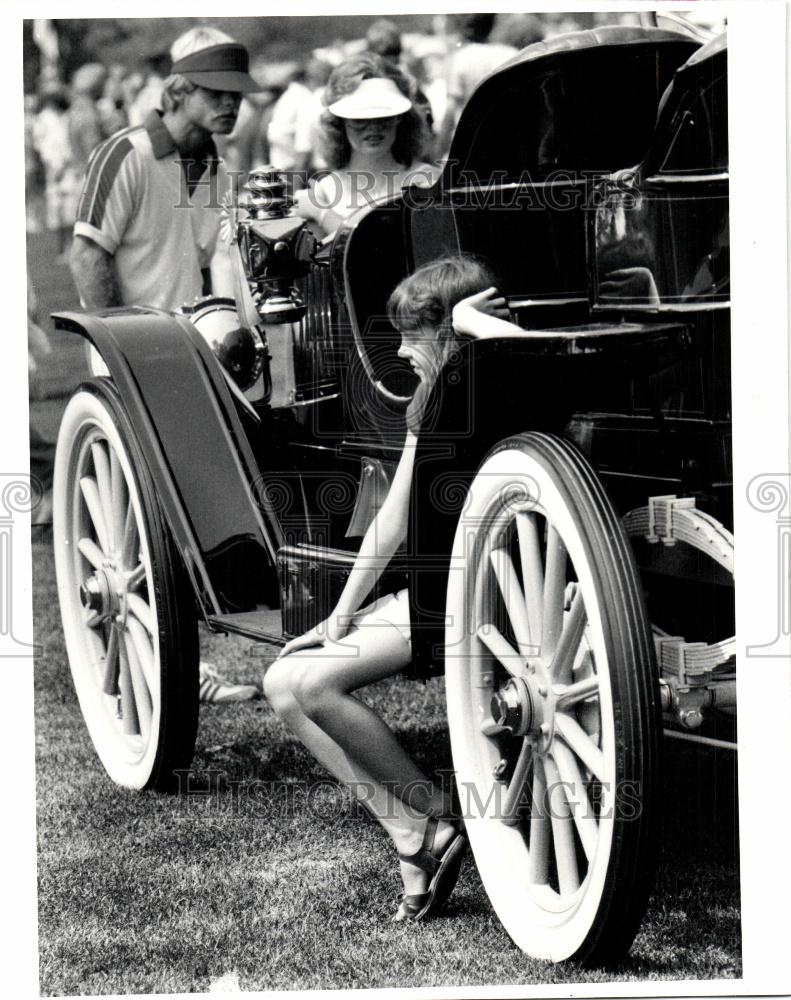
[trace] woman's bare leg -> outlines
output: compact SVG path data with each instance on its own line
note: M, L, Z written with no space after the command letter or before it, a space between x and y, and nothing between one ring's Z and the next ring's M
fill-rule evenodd
M290 664L290 689L303 714L341 748L347 757L364 769L397 797L420 812L441 815L446 811L446 803L442 795L406 753L384 721L350 692L401 672L411 659L410 646L395 626L384 624L353 628L341 642L298 651L278 662Z
M446 815L449 806L440 789L436 788L405 753L384 721L350 693L355 689L400 672L411 660L409 645L397 629L389 626L355 629L342 642L302 650L274 662L264 677L264 692L278 715L319 761L363 802L391 836L400 855L414 854L422 844L428 813ZM402 875L407 893L424 891L426 882L425 873L402 862ZM453 827L441 822L436 841L440 848L454 835Z

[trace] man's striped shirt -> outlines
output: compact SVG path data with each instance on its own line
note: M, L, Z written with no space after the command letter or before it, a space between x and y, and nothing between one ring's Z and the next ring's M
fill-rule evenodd
M199 158L206 157L207 166L191 193L188 189L186 176L178 151L158 112L152 112L142 125L123 129L96 147L89 162L73 233L89 238L113 256L123 304L153 306L172 311L200 296L202 288L201 269L208 266L215 249L219 228L221 199L229 187L228 175L217 158L213 142Z

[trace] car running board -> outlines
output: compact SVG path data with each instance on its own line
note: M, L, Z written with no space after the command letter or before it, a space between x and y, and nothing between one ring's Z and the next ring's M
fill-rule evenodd
M251 639L281 646L285 644L286 639L282 636L281 617L280 609L267 609L232 614L212 615L207 618L208 625L214 630L241 635Z

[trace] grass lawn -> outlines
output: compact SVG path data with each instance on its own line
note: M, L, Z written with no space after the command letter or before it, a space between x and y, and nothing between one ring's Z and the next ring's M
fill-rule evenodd
M628 960L613 973L594 972L530 960L513 945L496 918L470 860L444 914L422 927L391 924L399 882L394 854L379 826L358 813L302 748L284 731L265 702L202 708L194 767L211 782L207 794L170 796L126 792L112 785L94 755L71 685L60 626L49 529L35 529L34 570L36 641L44 647L35 671L39 864L40 987L43 995L205 991L223 975L243 990L551 983L651 979L708 979L741 975L735 755L673 744L666 747L661 864L654 895ZM394 680L374 686L366 694L426 770L451 768L441 685ZM203 652L232 677L255 677L276 651L263 645L252 655L249 641L207 635Z

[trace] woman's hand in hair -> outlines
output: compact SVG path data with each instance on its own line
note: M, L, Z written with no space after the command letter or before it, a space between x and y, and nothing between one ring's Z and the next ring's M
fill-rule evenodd
M452 321L454 330L459 334L475 337L495 336L507 332L507 327L514 327L510 322L510 312L506 300L494 286L463 299L455 305L452 311Z

